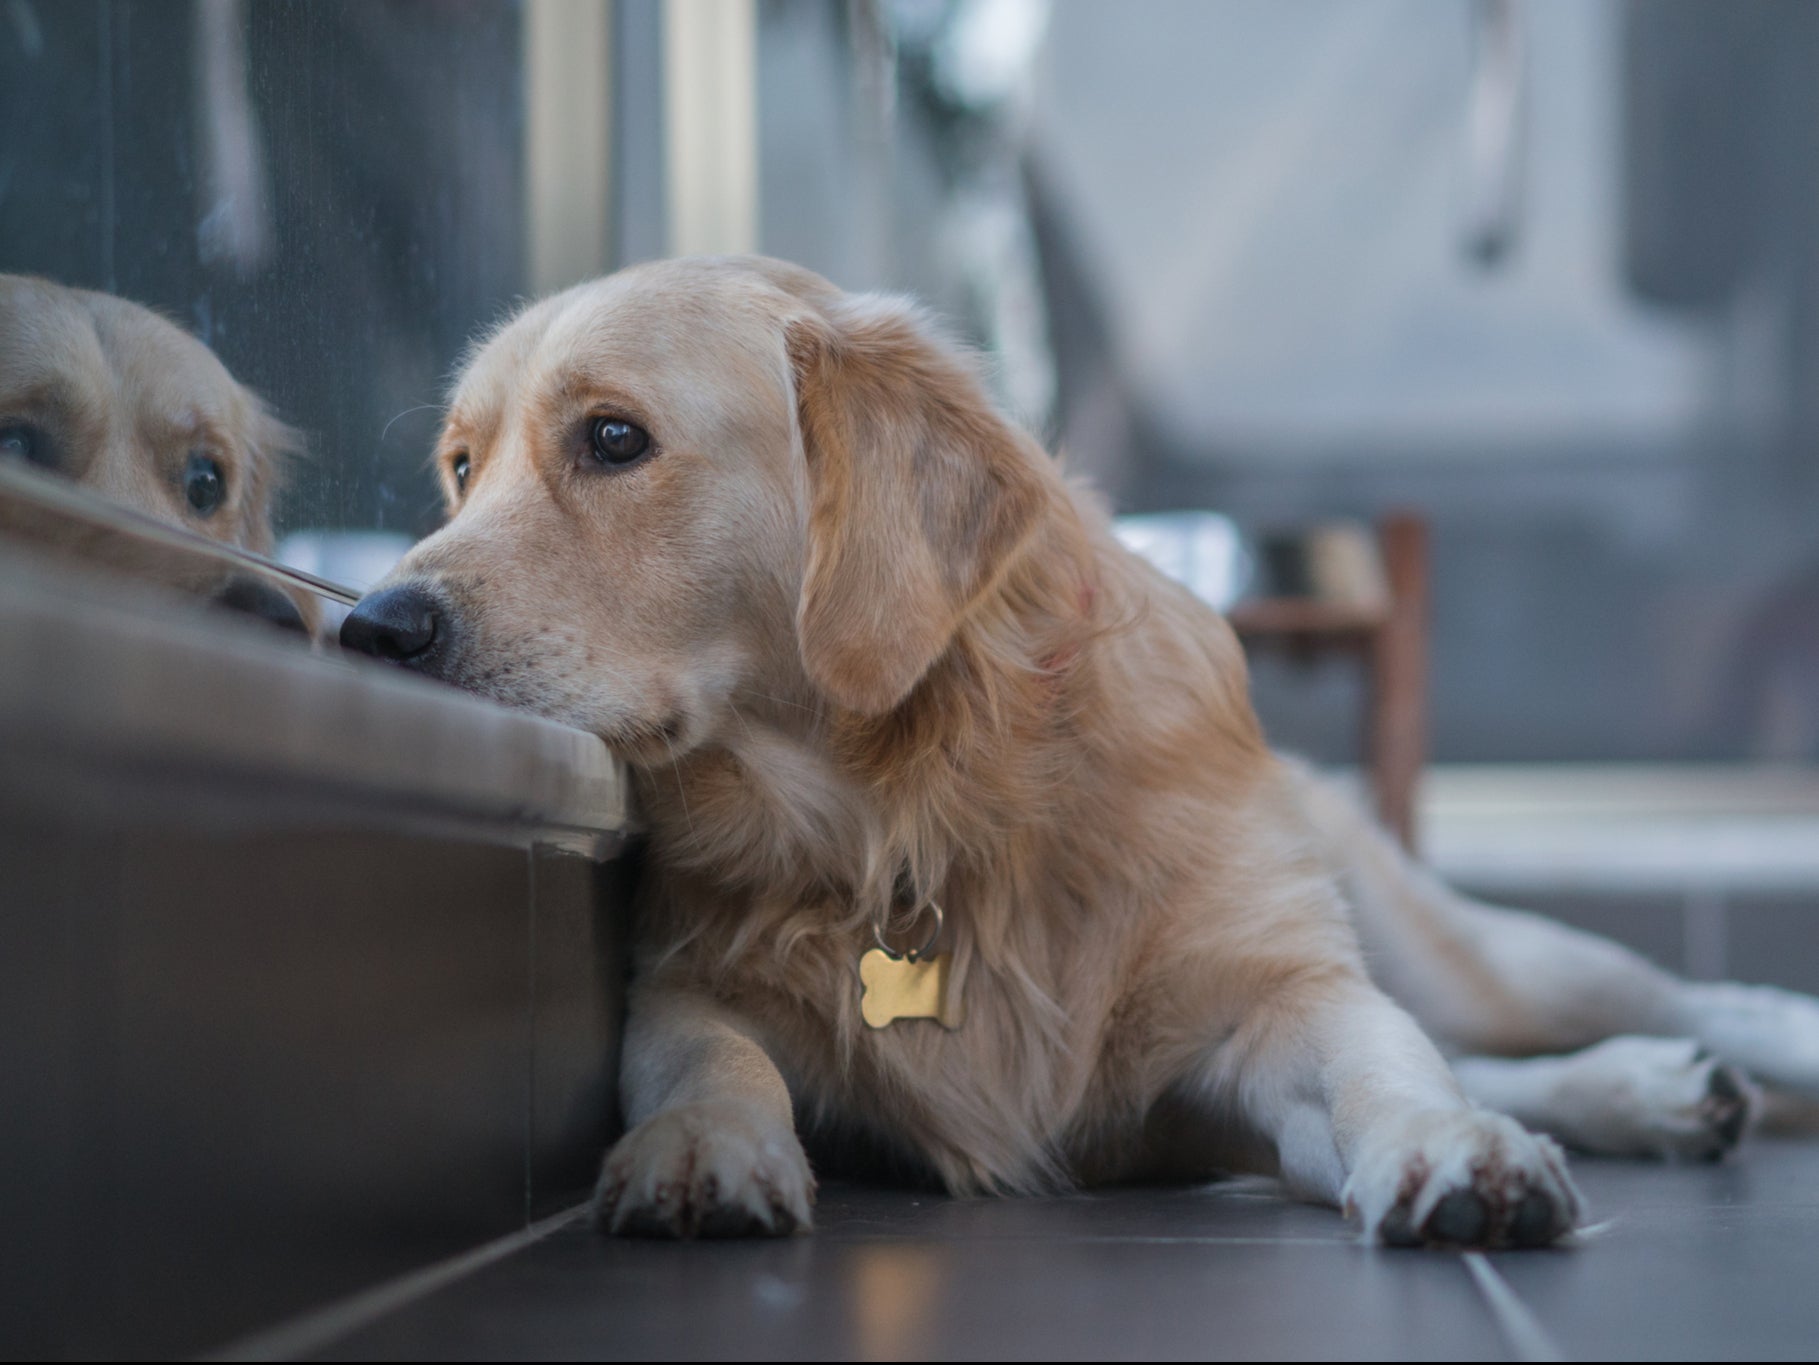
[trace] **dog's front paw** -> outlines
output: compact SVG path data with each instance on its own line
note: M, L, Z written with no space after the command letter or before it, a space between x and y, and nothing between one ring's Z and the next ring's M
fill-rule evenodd
M1366 1237L1392 1245L1432 1245L1456 1247L1543 1246L1560 1238L1579 1224L1581 1204L1556 1143L1528 1132L1511 1119L1483 1110L1422 1111L1408 1116L1391 1131L1369 1141L1343 1192L1346 1215L1360 1220Z
M810 1227L815 1182L795 1134L738 1103L697 1103L663 1111L629 1132L608 1152L594 1197L597 1225L614 1234L674 1238L785 1235Z

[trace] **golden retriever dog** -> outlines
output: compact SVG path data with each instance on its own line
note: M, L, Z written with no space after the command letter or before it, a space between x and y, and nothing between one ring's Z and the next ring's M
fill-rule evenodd
M1338 794L1267 747L1248 699L1244 656L1223 619L1115 543L1103 513L1036 443L995 411L968 361L900 299L847 295L807 271L759 258L645 264L530 305L476 348L455 387L437 455L452 516L348 617L343 644L598 734L628 764L651 839L621 1080L628 1131L606 1157L596 1207L609 1231L677 1236L789 1232L809 1226L814 1183L804 1147L882 1150L958 1193L1043 1191L1085 1182L1268 1171L1299 1195L1343 1208L1373 1240L1458 1246L1541 1245L1570 1233L1582 1212L1558 1146L1508 1115L1601 1150L1706 1153L1737 1140L1752 1100L1740 1073L1699 1053L1701 1044L1779 1084L1819 1090L1819 1002L1776 992L1682 984L1617 946L1535 918L1466 903L1413 867Z
M118 504L212 539L267 555L273 546L270 506L287 458L302 447L298 434L274 417L258 397L234 379L208 347L151 310L114 296L18 275L0 275L0 456L56 473ZM152 547L135 545L88 527L13 512L5 519L9 531L300 630L317 614L313 599L291 597L249 573Z

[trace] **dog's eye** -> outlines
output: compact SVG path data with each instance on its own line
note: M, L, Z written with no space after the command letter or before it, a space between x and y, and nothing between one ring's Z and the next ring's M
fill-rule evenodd
M471 467L470 456L464 452L455 456L451 464L451 468L458 492L465 492Z
M192 453L185 468L183 484L186 500L197 514L207 517L219 507L225 492L225 478L218 462L204 454Z
M54 468L56 463L49 440L40 428L24 423L0 425L0 457L19 459L46 468Z
M629 465L647 453L651 445L650 435L643 428L614 417L600 417L593 421L590 434L592 453L600 463L611 466Z

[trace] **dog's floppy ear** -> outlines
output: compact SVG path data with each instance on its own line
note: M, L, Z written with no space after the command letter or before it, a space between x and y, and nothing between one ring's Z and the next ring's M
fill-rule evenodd
M797 622L802 659L810 679L837 703L866 714L882 715L903 700L948 645L964 617L996 583L1034 528L1049 493L1035 462L1045 457L996 412L975 377L954 350L930 335L915 309L898 300L871 296L848 299L791 324L787 335L808 477L809 503L807 556Z
M272 513L275 500L284 486L293 463L301 456L306 446L302 433L278 419L255 394L242 392L246 408L243 423L246 462L245 521L242 528L245 547L267 555L273 551Z

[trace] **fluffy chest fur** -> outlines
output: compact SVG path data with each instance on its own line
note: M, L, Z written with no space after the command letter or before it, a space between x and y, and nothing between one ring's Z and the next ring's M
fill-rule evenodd
M1298 855L1257 833L1281 825L1275 770L1219 666L1236 662L1218 619L1169 595L1153 601L1144 568L1118 563L1093 605L1118 623L1112 630L1058 601L1046 629L1031 629L1027 608L974 622L904 707L882 724L846 726L831 716L792 734L747 722L735 742L641 774L657 861L641 932L641 971L657 986L705 991L753 1020L790 1083L806 1126L863 1127L914 1152L954 1189L1032 1190L1069 1182L1083 1169L1134 1163L1146 1114L1210 1038L1232 1028L1271 954L1256 926L1285 914L1331 918L1334 904L1311 865L1302 882L1268 876ZM872 945L872 920L906 882L943 905L967 1022L953 1032L932 1021L905 1021L874 1031L860 1019L859 957ZM1175 689L1139 714L1120 709L1119 692L1132 668L1171 674ZM1005 625L1015 618L1021 664L1006 665Z

